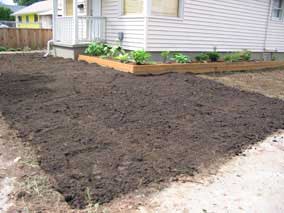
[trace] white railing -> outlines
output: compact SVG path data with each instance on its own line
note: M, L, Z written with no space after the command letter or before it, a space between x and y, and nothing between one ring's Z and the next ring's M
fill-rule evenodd
M59 41L60 42L72 44L73 40L73 35L74 35L73 31L74 31L73 17L56 17L56 22L55 26L56 30L55 37L56 35L55 41Z
M78 16L78 29L77 34L76 36L78 40L77 43L81 43L95 41L104 41L106 37L106 20L104 17L82 16ZM56 34L55 32L56 37L55 39L56 41L70 44L74 44L74 38L75 34L74 31L74 21L73 17L57 17L56 20Z
M78 38L79 42L99 41L103 41L105 40L106 28L106 19L103 17L80 16L79 16L78 19Z

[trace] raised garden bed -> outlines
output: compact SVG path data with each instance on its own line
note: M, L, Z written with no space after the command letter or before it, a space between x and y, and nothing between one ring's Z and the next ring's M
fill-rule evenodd
M229 71L243 71L247 70L249 71L254 70L258 70L270 68L275 68L284 66L284 61L261 61L241 62L237 62L229 63L225 62L207 63L195 63L179 64L175 63L167 64L157 64L145 65L127 64L117 61L109 59L104 59L99 57L83 55L79 55L78 61L84 61L90 63L95 63L102 66L115 69L120 71L132 73L138 75L157 74L170 73L168 72L193 73L197 74L204 73L220 72Z

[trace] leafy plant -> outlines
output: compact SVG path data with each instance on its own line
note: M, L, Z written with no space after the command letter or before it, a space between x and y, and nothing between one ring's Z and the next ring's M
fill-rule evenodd
M209 58L208 54L204 53L202 53L200 54L195 57L196 61L201 62L206 62L210 59Z
M14 12L10 9L5 7L3 7L1 5L0 10L0 20L13 21L15 20L15 16L14 18L11 14Z
M162 60L163 58L163 63L166 63L169 59L170 55L170 51L163 51L161 54Z
M218 61L220 57L220 53L219 53L215 51L206 53L208 56L211 62L217 62Z
M229 54L224 56L224 61L227 62L236 62L241 61L241 57L240 53L232 53L234 54Z
M179 53L176 54L175 53L172 59L173 60L178 63L186 63L190 62L190 58L187 56L183 54Z
M89 45L85 51L86 54L96 56L108 55L109 53L110 47L107 45L103 43L99 43L95 42Z
M141 50L136 50L138 51L133 51L131 52L131 56L135 63L139 65L145 64L151 57L151 54L146 52L147 51Z
M224 61L227 62L232 62L245 61L249 61L251 58L251 52L246 50L243 51L234 53L227 55L224 56Z
M127 63L131 60L129 59L130 57L128 53L124 53L126 54L120 54L120 55L115 57L115 59L116 59L123 63Z
M240 55L241 60L244 61L250 61L251 57L251 52L247 50L244 50L239 53Z
M13 52L18 50L14 48L10 48L6 51L10 51Z
M110 48L109 52L109 56L114 58L118 56L126 54L125 53L125 52L121 46L115 46L111 48Z
M7 48L2 46L0 46L0 52L7 51Z

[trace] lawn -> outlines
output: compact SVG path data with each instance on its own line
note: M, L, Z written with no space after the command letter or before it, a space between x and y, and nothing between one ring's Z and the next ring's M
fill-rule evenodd
M86 192L90 192L90 197L93 202L109 202L115 198L153 183L166 182L180 175L194 175L202 170L212 166L241 153L246 148L258 142L279 129L284 129L284 101L252 92L242 91L202 77L189 74L169 74L157 76L136 76L93 65L57 58L43 58L39 55L0 56L0 111L12 128L18 131L19 138L29 143L37 153L40 166L54 181L54 188L64 195L66 201L74 208L84 208L88 203Z

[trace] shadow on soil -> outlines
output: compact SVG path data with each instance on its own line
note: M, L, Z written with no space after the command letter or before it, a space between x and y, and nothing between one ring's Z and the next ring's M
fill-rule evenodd
M1 56L0 79L0 110L12 127L19 131L19 136L32 144L38 153L41 167L56 180L55 188L63 194L73 208L82 208L87 205L86 190L90 190L93 202L108 202L119 195L130 192L149 183L159 183L181 174L192 175L201 168L211 165L217 161L240 153L243 149L263 139L277 130L284 128L284 103L280 100L268 98L262 95L244 92L192 75L170 74L159 76L138 77L87 64L74 62L69 60L49 58L44 59L37 55L27 56Z

